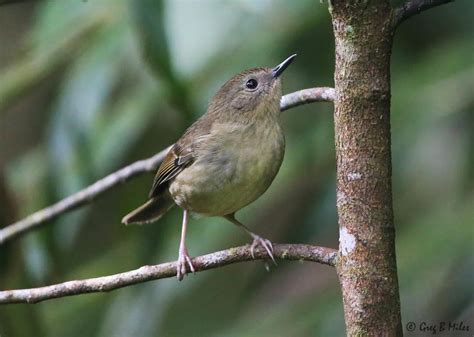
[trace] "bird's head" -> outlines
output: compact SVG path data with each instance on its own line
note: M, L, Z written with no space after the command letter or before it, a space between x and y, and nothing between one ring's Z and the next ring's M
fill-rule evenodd
M212 113L219 113L219 115L225 115L233 119L245 116L245 119L252 118L261 113L271 113L278 114L279 110L279 105L282 94L280 76L283 72L295 58L295 53L273 68L255 68L244 71L236 75L226 82L219 90L210 103L208 111Z

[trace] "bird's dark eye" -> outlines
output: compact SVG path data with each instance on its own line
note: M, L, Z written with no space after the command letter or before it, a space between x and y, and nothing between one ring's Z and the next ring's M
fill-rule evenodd
M258 84L257 80L253 79L249 79L246 83L246 87L249 89L253 90L253 89L257 88Z

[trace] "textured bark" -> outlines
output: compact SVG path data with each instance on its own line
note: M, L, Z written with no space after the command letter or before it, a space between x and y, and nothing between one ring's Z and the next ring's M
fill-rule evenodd
M342 288L347 334L351 336L402 336L400 308L395 252L395 234L393 217L391 177L390 94L390 61L392 42L392 10L388 1L332 0L331 12L336 46L335 88L336 92L335 107L335 126L337 169L337 204L340 232L339 260L336 266Z

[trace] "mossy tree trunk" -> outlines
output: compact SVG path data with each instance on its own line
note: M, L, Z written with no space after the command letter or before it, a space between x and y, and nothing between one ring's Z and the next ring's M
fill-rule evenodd
M395 234L392 203L391 168L390 99L390 61L393 31L392 26L392 9L388 0L333 0L330 5L336 48L335 87L336 92L335 107L335 126L337 169L337 204L340 232L340 243L337 270L341 284L347 332L348 336L402 336L402 331L395 251Z

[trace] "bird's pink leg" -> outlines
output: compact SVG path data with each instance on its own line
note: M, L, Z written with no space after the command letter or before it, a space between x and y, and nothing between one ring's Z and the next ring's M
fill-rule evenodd
M179 250L179 256L177 264L177 278L180 282L183 279L187 272L186 265L188 265L191 272L195 273L195 270L190 257L189 257L187 249L185 244L185 240L187 227L189 215L187 210L183 210L183 214L182 229Z
M248 228L235 218L234 214L231 214L224 216L224 218L236 225L242 228L252 237L253 241L251 245L251 254L253 258L255 258L254 253L256 247L259 246L263 247L275 265L276 265L276 262L273 255L273 247L271 241L260 236L250 231Z

